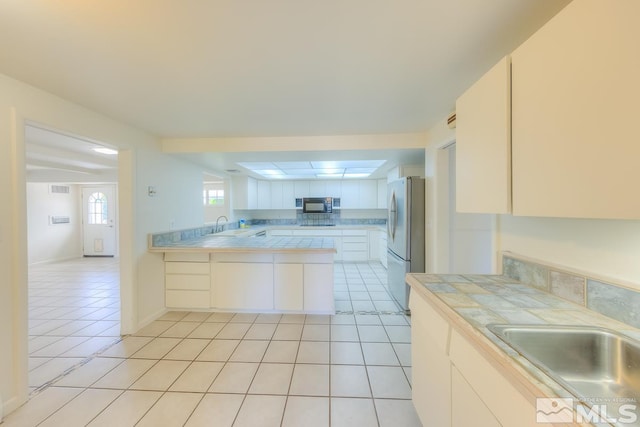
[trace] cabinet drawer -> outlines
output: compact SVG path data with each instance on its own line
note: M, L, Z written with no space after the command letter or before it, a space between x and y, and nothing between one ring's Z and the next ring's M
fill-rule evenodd
M360 251L367 252L368 250L368 246L366 242L348 242L344 240L343 239L342 248L344 252L349 251Z
M171 274L167 274L165 277L165 285L166 289L189 290L210 290L210 275Z
M166 299L165 303L167 308L209 308L210 295L209 291L199 291L167 290L165 295Z
M205 252L168 252L164 254L164 261L172 262L201 262L205 263L209 262L209 253Z
M368 234L368 230L343 230L342 233L343 236L364 236L366 239L366 237Z
M191 262L165 262L165 274L181 274L204 275L209 275L210 267L209 263Z
M305 230L294 230L293 233L294 236L305 236L324 237L341 236L343 231L339 230L335 230L313 229L307 229Z

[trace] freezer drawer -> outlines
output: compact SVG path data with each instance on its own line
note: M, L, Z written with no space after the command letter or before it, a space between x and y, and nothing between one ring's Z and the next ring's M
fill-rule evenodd
M395 301L400 305L401 309L408 312L409 295L410 289L409 285L406 284L405 277L411 268L411 263L402 259L389 250L388 249L387 256L388 285L391 294Z

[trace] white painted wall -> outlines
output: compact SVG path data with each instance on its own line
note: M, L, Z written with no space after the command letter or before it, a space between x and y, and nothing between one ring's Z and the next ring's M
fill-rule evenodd
M28 263L33 264L82 257L81 227L80 192L78 185L68 184L70 190L69 194L50 193L50 183L34 183L28 182L27 187L28 233ZM71 219L69 224L50 224L50 216L67 216Z
M640 290L640 220L609 220L515 217L508 215L500 215L498 219L500 250L509 251L545 262L551 263L592 274L607 279L616 280Z
M495 273L496 269L491 249L494 245L493 239L495 232L495 215L483 214L458 213L456 209L456 147L453 145L448 148L449 200L448 205L450 209L449 216L449 271L460 273L485 274Z
M593 274L602 278L621 281L634 288L640 289L640 221L628 220L605 220L521 217L515 217L511 215L499 215L496 222L495 249L497 270L501 271L501 252L507 251L538 260ZM443 255L448 253L447 238L448 220L443 209L443 179L438 180L438 170L442 170L443 146L455 140L455 130L451 130L446 127L445 117L438 124L428 131L428 143L426 151L427 203L427 271L434 272L446 271L447 261Z
M201 192L202 169L162 153L156 138L144 132L96 113L8 77L0 74L0 392L6 413L16 408L27 399L27 225L24 126L28 120L69 134L83 136L119 148L118 188L120 211L120 259L122 306L123 313L122 326L125 333L133 332L143 323L164 311L162 269L161 257L147 253L147 234L167 230L173 219L175 228L187 228L201 225L203 221ZM155 185L159 194L155 199L147 196L148 185Z
M137 299L137 317L131 331L155 319L165 309L164 298L164 267L162 254L148 252L147 236L151 233L202 226L204 219L202 200L202 170L192 164L151 149L139 149L137 153L135 165L136 183L135 204L138 208L136 213L135 234L140 237L135 242L137 266L137 286L135 298ZM148 186L154 186L157 194L151 198L148 194Z

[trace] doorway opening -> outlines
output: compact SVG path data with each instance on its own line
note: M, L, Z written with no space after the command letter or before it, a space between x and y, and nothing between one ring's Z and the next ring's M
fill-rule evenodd
M97 153L94 149L105 145L85 138L71 135L28 122L25 126L25 154L27 190L28 306L28 339L29 365L28 384L30 392L42 390L54 382L64 384L64 374L120 339L120 284L117 230L117 156Z
M440 272L445 273L478 274L488 274L495 273L494 260L496 215L491 214L461 213L457 212L456 203L456 146L454 141L439 149L437 153L437 158L438 228L440 236L437 245L440 256L438 264Z

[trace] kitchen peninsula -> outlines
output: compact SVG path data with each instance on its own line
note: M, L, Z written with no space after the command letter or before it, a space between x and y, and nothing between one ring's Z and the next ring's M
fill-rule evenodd
M167 308L191 310L196 309L209 309L213 311L334 314L333 281L333 261L336 250L333 239L289 236L254 237L260 230L234 230L213 234L206 227L161 234L151 235L149 241L149 252L163 253L165 270L165 304Z

